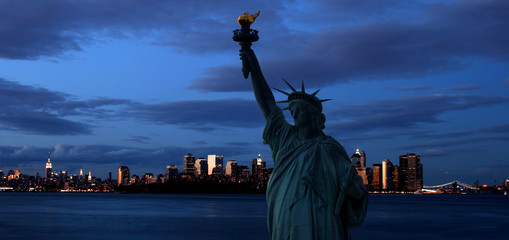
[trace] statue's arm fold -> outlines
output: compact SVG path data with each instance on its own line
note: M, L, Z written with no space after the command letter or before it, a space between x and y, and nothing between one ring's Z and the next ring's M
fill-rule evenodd
M242 49L240 50L243 63L243 68L244 76L247 77L250 72L253 88L254 94L259 106L262 111L264 118L267 120L269 116L272 112L277 106L273 94L264 77L254 51L247 45L242 45Z

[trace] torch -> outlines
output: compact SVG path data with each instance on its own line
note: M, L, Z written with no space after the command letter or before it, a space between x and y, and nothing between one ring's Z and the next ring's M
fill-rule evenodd
M249 48L253 43L259 39L258 34L258 30L252 29L250 27L251 25L259 15L260 11L255 14L251 15L247 12L240 16L239 15L238 22L240 26L241 24L241 29L237 29L233 31L233 35L232 39L240 44L242 49ZM248 79L249 72L244 71L246 63L243 60L243 68L244 78Z

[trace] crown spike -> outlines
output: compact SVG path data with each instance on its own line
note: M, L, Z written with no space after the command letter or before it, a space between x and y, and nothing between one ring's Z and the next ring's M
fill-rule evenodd
M320 100L320 102L324 102L332 100L333 99L324 99Z
M272 88L275 90L279 92L288 96L291 94L289 93L288 93L279 89L275 88Z
M319 89L310 95L315 96L316 96L316 94L321 90Z
M304 83L302 80L302 85L301 90L304 94L305 92L305 90Z
M296 92L296 89L292 86L283 78L282 78L285 83L292 89L292 91Z

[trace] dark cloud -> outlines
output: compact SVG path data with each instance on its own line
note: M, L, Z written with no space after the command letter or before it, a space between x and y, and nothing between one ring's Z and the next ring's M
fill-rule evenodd
M151 138L146 136L133 136L129 138L128 137L127 141L141 144L147 144L148 142Z
M311 87L316 87L354 80L375 80L411 78L466 68L474 63L474 59L480 58L492 61L509 61L509 47L506 43L509 39L509 18L506 13L509 9L509 5L501 1L455 1L447 3L428 4L424 11L419 13L420 21L410 21L395 19L375 19L369 22L352 23L344 25L334 26L314 32L301 32L288 37L291 41L286 42L285 46L272 47L269 43L259 47L255 44L254 49L269 48L263 50L272 53L260 60L266 79L278 79L282 76L289 79L309 80ZM204 77L196 80L190 87L204 91L247 91L248 87L235 83L241 79L240 62L235 66L216 67L204 73ZM206 84L212 80L214 85Z
M75 101L71 95L42 88L24 85L0 78L0 120L0 125L4 130L19 131L32 134L49 135L68 135L91 134L93 126L89 123L87 123L70 120L67 117L81 117L104 118L112 115L114 111L110 109L107 110L102 107L105 107L132 103L128 100L110 99L103 98L86 101Z
M508 102L508 98L493 96L486 97L478 96L454 95L433 95L431 96L419 96L394 99L386 99L371 101L361 104L356 104L345 106L340 109L332 110L328 111L328 117L333 119L337 118L342 120L325 125L329 131L342 133L361 132L367 132L378 129L388 130L403 129L406 131L423 123L440 123L439 115L451 111L464 110L477 107L484 107L491 106Z
M280 32L283 28L280 18L273 10L281 8L284 2L267 4L263 1L238 2L224 1L185 1L181 2L149 0L145 1L128 0L124 1L107 1L95 0L83 2L79 1L70 1L50 0L27 3L13 0L5 0L0 3L0 54L0 58L13 59L27 59L32 60L44 57L65 57L69 51L81 51L83 47L105 38L152 37L155 44L167 45L195 53L226 50L233 44L229 36L236 24L235 19L247 9L264 9L264 18L272 24L266 23L265 29L275 32L278 27Z
M480 86L479 86L475 84L464 84L462 85L453 86L451 87L442 89L442 90L447 91L458 91L471 90L475 90L480 89Z
M480 137L466 138L456 140L442 141L423 142L404 145L396 147L395 149L399 149L403 150L408 149L415 149L434 148L447 146L448 147L467 144L473 144L490 142L494 142L509 141L509 137L503 136L484 136Z
M130 115L134 117L145 121L154 122L158 124L165 124L176 125L188 129L192 129L202 131L208 131L220 127L245 127L250 128L263 126L263 118L255 101L239 99L218 99L214 100L196 100L169 102L154 104L140 104L132 107Z
M408 87L403 87L397 88L397 90L404 91L423 91L431 89L433 87L427 86L406 86Z

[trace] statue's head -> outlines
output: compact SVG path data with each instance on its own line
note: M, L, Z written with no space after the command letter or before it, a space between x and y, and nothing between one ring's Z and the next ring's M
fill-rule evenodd
M289 109L295 122L295 126L300 127L315 125L323 130L325 121L325 116L322 112L322 103L332 99L327 99L321 100L316 97L316 94L320 91L318 90L311 94L305 93L304 83L302 83L302 87L301 91L298 91L290 85L287 81L283 79L288 86L292 89L292 93L287 93L281 90L274 88L276 90L288 96L288 100L278 102L281 103L289 103L288 107L284 109Z

